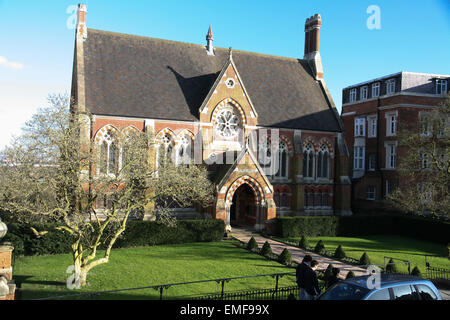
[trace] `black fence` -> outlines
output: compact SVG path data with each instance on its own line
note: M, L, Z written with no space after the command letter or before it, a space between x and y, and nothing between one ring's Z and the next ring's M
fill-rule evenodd
M426 273L426 278L432 280L445 280L450 281L450 269L441 268L435 267L427 266Z
M274 289L268 289L246 290L232 292L228 292L221 294L214 294L196 297L192 299L199 300L287 300L293 297L293 298L298 299L299 294L299 290L298 286L290 286Z

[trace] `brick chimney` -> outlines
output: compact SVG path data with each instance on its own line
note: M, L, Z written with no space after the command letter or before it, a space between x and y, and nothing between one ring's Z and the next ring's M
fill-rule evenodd
M320 14L316 14L306 19L305 26L305 38L304 59L308 61L311 66L313 70L314 75L316 79L323 79L323 72L320 54L319 50L320 44L320 31L322 22Z
M82 4L79 4L78 7L77 15L76 36L77 40L80 40L84 41L87 37L87 31L86 20L87 10L86 5Z

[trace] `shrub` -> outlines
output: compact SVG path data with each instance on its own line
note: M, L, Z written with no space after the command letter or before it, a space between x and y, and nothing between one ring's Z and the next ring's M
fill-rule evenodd
M253 250L258 248L258 245L256 241L253 236L252 236L248 242L247 245L247 249L249 250Z
M338 259L342 259L346 257L345 251L343 249L341 245L339 245L336 249L334 253L334 257Z
M411 272L411 275L419 277L422 277L422 274L420 270L416 265Z
M307 249L309 247L309 243L307 237L304 235L303 235L300 240L298 246L300 247L298 248Z
M288 265L292 263L292 257L288 249L286 247L279 256L277 261L283 264Z
M325 248L325 247L322 240L319 240L314 249L314 253L315 252L319 254L326 249Z
M272 253L272 250L270 245L268 241L266 241L263 246L260 253L262 254L260 255L266 256Z
M397 273L398 271L396 264L395 264L393 259L391 258L386 266L386 272L389 273Z
M450 258L450 242L444 249L444 255L442 256Z
M333 273L332 274L333 265L331 264L329 264L324 273L323 280L327 283L329 278L331 277Z
M366 252L364 252L359 261L359 265L367 266L371 264L371 262L369 257Z
M350 270L347 274L346 279L354 278L355 276L354 272Z

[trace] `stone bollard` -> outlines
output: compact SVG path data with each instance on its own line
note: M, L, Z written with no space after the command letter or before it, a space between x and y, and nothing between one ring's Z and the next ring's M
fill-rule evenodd
M2 243L0 246L0 300L14 300L15 294L15 285L12 279L12 252L15 248L9 243Z

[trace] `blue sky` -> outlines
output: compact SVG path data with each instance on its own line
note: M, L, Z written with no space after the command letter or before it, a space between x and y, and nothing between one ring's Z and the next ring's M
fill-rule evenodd
M92 28L200 44L204 44L208 25L212 25L216 46L290 57L303 58L304 42L304 23L306 18L318 12L322 17L321 41L320 48L324 69L324 76L339 112L341 108L341 92L344 87L377 77L402 71L450 74L450 0L405 0L303 1L297 0L279 1L251 0L205 1L201 0L181 1L123 1L85 0L88 8L87 21L88 27ZM22 125L41 106L45 106L48 93L70 92L74 41L74 30L68 27L73 18L69 9L79 2L60 0L23 1L13 0L0 0L0 89L0 148L9 142L11 134L18 134ZM371 4L380 7L381 29L368 29L366 21L372 15L365 11Z

